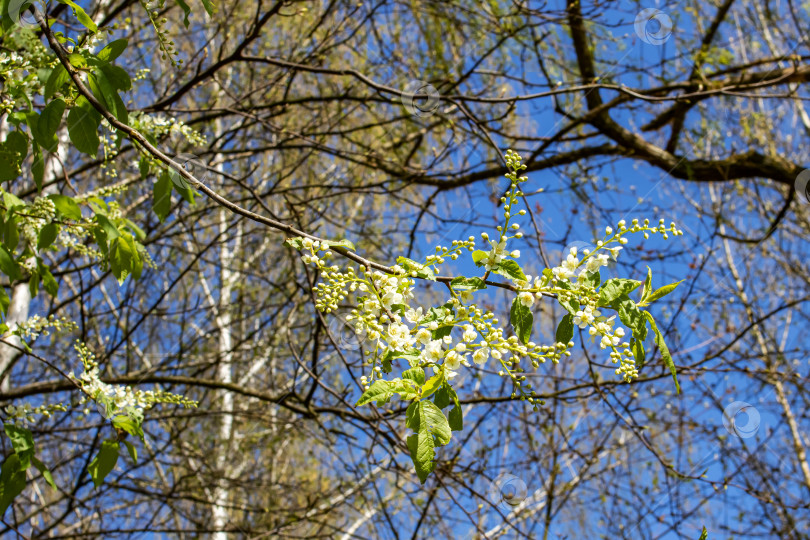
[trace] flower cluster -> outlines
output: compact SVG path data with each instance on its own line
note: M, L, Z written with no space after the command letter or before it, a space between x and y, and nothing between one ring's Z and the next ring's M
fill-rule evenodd
M36 407L32 407L27 402L19 406L8 405L5 409L9 419L24 426L29 423L34 423L36 420L36 415L40 415L48 419L55 411L65 412L68 408L62 403L41 405Z
M61 334L75 331L78 327L75 322L63 317L57 318L52 314L45 318L35 314L26 320L19 323L15 328L13 333L21 338L28 339L35 339L41 335L46 336L50 334L50 329Z
M84 343L77 341L74 346L84 367L84 372L77 377L72 371L68 376L77 383L86 396L82 398L82 403L93 401L104 410L104 415L112 417L119 413L125 413L130 410L134 410L136 415L142 416L143 411L159 403L172 403L179 404L185 407L197 407L197 402L178 395L163 391L141 391L127 386L107 384L100 380L100 375L95 356Z

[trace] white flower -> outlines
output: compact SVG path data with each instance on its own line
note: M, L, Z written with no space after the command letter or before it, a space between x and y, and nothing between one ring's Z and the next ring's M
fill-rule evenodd
M512 258L516 259L520 257L520 252L519 250L515 250L511 252L510 255Z
M413 338L411 338L409 329L405 324L399 323L394 323L389 325L387 334L389 346L395 350L404 350L410 347L413 342Z
M475 339L477 335L475 330L472 325L464 325L464 332L461 338L466 342L471 342Z
M526 307L531 307L534 302L534 295L529 292L522 292L518 294L518 298L521 304Z
M468 304L472 303L473 299L473 292L471 291L461 291L460 293L461 301L466 304Z
M426 328L420 328L416 333L415 337L418 342L422 344L428 344L431 340L432 335L430 331Z
M418 307L416 310L412 309L406 311L405 315L405 319L412 324L416 324L423 316L423 311L422 307Z
M444 355L444 352L442 348L443 342L442 340L430 340L426 345L422 353L422 357L425 361L434 363L440 361Z
M491 355L494 359L499 360L503 357L502 356L501 352L497 349L492 349L491 354Z
M467 348L466 349L466 344L462 343L458 343L455 347L455 351L459 353L463 353L466 352Z
M483 365L487 360L489 356L489 350L487 347L483 347L476 350L473 354L473 361L478 365Z
M445 360L444 365L451 370L455 371L459 369L461 362L461 356L456 351L452 350L447 354Z

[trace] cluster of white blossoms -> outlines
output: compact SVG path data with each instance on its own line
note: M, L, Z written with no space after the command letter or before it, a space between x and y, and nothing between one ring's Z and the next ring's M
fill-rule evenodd
M197 402L178 395L163 391L141 391L128 386L108 384L100 380L100 374L94 353L82 342L77 341L74 346L85 370L78 377L71 371L68 375L80 388L85 395L80 402L96 401L100 409L104 411L104 416L114 416L119 413L125 414L129 410L134 410L136 415L142 415L143 411L158 403L172 403L179 404L185 407L197 407ZM89 414L89 409L85 409L85 414Z
M604 239L596 241L592 249L571 248L557 267L544 270L540 276L525 275L517 262L521 252L508 249L509 240L523 237L518 223L510 223L513 217L525 215L525 210L514 212L513 207L523 195L517 185L527 177L518 177L516 172L524 168L518 155L511 151L506 154L512 184L507 196L501 198L504 208L504 224L497 227L498 236L492 239L484 232L481 237L488 251L475 250L475 239L453 241L451 247L437 246L435 252L420 263L400 256L396 265L385 271L367 267L342 269L328 261L334 253L330 247L342 244L305 238L289 239L288 243L302 252L302 261L319 269L322 280L315 286L316 308L325 312L338 311L350 296L355 297L354 308L348 318L364 344L366 364L371 370L359 380L366 391L393 370L393 363L429 370L447 382L454 381L462 368L485 367L491 360L500 364L499 376L510 377L514 390L512 396L527 400L536 407L540 401L526 379L521 362L527 359L534 369L547 360L557 363L562 358L571 356L573 325L587 331L603 350L609 350L612 361L620 364L616 372L629 382L639 376L631 345L625 340L626 330L616 323L616 315L606 316L600 310L600 298L602 281L599 270L617 258L627 240L625 233L680 235L674 224L651 227L648 220L633 220L629 226L622 219L615 230L608 226ZM541 346L530 340L533 317L531 310L537 300L545 296L557 299L569 312L572 325L569 332L557 333L565 341ZM508 279L503 285L517 294L509 319L515 334L509 335L492 312L475 303L476 291L491 285L487 280L493 272ZM413 305L415 279L442 280L450 287L451 296L443 305L428 309ZM446 260L455 260L464 251L472 252L472 260L485 271L483 278L436 278ZM634 302L631 308L641 315Z
M167 135L180 136L193 146L203 146L207 143L204 135L177 119L172 117L167 117L161 114L152 114L134 111L129 114L130 125L142 133L147 132L159 139Z
M48 418L55 412L59 411L63 412L67 410L66 406L60 403L54 404L49 404L32 407L29 403L25 403L19 406L11 405L5 406L5 411L8 416L8 420L11 420L24 426L30 423L35 423L38 415Z
M35 339L41 335L48 336L51 330L57 333L65 333L74 331L78 329L78 325L74 322L64 317L57 317L52 314L45 318L36 314L21 322L13 329L13 333L24 339Z

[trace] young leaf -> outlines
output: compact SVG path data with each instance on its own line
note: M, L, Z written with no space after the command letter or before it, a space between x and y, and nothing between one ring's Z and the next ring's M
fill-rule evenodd
M425 382L425 372L423 368L419 367L413 367L403 372L403 378L412 380L416 382L421 387Z
M505 276L513 280L519 280L526 281L526 276L516 261L512 260L503 260L493 271L498 274Z
M435 463L433 460L435 456L435 452L431 438L427 434L421 433L410 435L407 439L407 444L416 472L421 484L424 484L428 476L435 469Z
M377 380L362 394L355 406L361 406L373 401L389 399L393 394L390 382L382 380Z
M630 342L631 350L632 351L636 361L636 365L639 370L644 366L646 359L646 355L643 343L644 342L639 340L634 337L632 337Z
M666 285L658 289L645 298L645 303L651 303L667 295L677 288L678 285L685 280L682 280L677 282Z
M186 29L189 27L189 17L191 10L187 3L183 0L175 0L178 5L184 12L184 17L183 22Z
M632 336L642 341L646 339L647 333L646 323L641 311L633 301L625 295L614 301L611 305L617 312L622 323L632 330Z
M676 393L679 393L679 385L677 379L677 370L668 348L664 341L663 337L658 328L652 315L646 311L642 311L643 315L647 318L655 334L655 342L661 352L665 365L668 367L675 383L676 389Z
M59 213L66 218L74 220L81 220L82 216L80 207L78 205L71 197L58 194L52 194L47 197L52 200Z
M119 443L115 440L105 440L102 444L101 448L98 454L88 466L88 470L95 486L98 487L102 484L107 475L112 471L116 464L119 456Z
M433 446L443 446L450 442L452 435L447 419L439 408L429 401L418 401L411 404L406 412L406 426L420 434L424 433L428 434L431 438Z
M511 307L510 314L510 322L516 334L521 342L525 344L529 341L533 324L533 316L530 308L524 305L520 302L519 298L515 298Z
M21 468L21 463L19 457L16 453L12 453L4 462L0 474L0 517L2 516L15 497L21 493L25 486L25 469Z
M21 272L18 264L14 259L12 255L4 245L0 245L0 270L8 276L11 282L22 278Z
M71 0L58 0L62 3L67 5L71 7L78 21L86 28L90 31L94 33L98 32L97 26L89 16L84 10L83 8Z
M130 442L125 440L126 441L123 441L133 461L133 462L137 463L137 450L135 446Z
M648 271L647 274L642 291L641 297L643 302L652 290L651 285L652 276L652 272L649 266L647 267Z
M452 431L462 431L463 427L462 410L457 394L452 388L448 389L454 403L454 407L450 411L448 415L449 425Z
M573 317L571 314L566 314L560 322L556 331L556 341L558 342L567 344L572 340L574 332Z
M597 306L604 306L609 305L619 298L627 295L641 285L640 281L628 279L616 278L607 280L602 286Z
M440 372L433 376L425 382L419 399L423 399L431 395L438 390L441 386L444 380L444 375Z
M479 290L486 289L486 285L483 279L476 277L471 278L461 277L455 277L451 282L451 287L456 290Z
M484 261L489 257L490 253L485 251L479 250L475 250L472 254L472 258L474 262L477 266L482 266Z
M23 470L27 469L30 464L30 460L34 453L35 447L32 434L29 430L7 422L4 425L5 432L11 441L12 446L20 461L20 465Z
M57 488L52 475L48 468L40 460L33 456L32 455L31 460L34 466L39 470L43 477L46 481L53 489L57 489Z

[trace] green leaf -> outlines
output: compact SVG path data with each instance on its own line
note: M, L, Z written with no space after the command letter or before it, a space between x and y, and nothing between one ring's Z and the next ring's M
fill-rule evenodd
M647 333L646 323L642 313L632 299L625 295L614 301L611 305L617 312L620 319L625 326L632 330L632 336L642 341L646 339Z
M9 212L3 229L4 245L12 252L15 250L19 242L19 233L17 225L18 217L13 214L13 212Z
M577 282L578 286L581 285L585 287L590 287L594 288L598 287L601 281L601 275L598 270L595 272L586 272L578 277Z
M125 445L128 451L133 462L137 463L137 450L135 446L130 442L125 440L123 442Z
M58 140L57 131L62 122L62 119L66 106L65 102L61 99L55 99L48 104L39 116L36 122L36 129L32 131L35 140L41 147L51 152L55 152L58 145Z
M4 318L8 313L8 309L10 305L10 299L8 295L5 291L4 287L0 286L0 311L2 311ZM4 329L0 334L5 332ZM0 325L1 326L5 325Z
M117 462L119 455L119 444L117 440L110 439L103 442L98 454L89 465L88 469L95 486L98 487L102 484L107 475L113 470Z
M52 200L56 208L63 217L77 221L82 219L81 209L72 198L68 196L57 194L52 194L47 197Z
M298 250L302 249L303 247L302 237L294 237L285 239L284 244ZM156 202L158 200L156 196L155 198Z
M35 446L32 434L28 429L6 422L4 428L6 434L10 440L15 452L20 460L20 467L24 470L28 468L30 464L30 460L35 451Z
M39 266L39 272L42 278L42 284L45 289L52 297L56 298L58 291L59 286L57 282L47 266L40 263Z
M0 517L3 515L15 497L21 493L25 486L25 470L21 466L20 458L16 453L12 453L4 462L0 474Z
M126 415L118 415L112 418L112 422L113 426L141 439L143 442L144 438L144 433L142 427L133 419Z
M418 433L422 432L426 432L433 438L434 446L443 446L450 442L452 435L447 419L439 408L429 401L418 401L411 404L406 412L406 426L412 429Z
M556 342L564 343L567 344L572 340L574 332L573 317L571 314L566 314L560 322L556 331Z
M520 341L525 344L529 341L533 324L533 316L530 308L523 305L516 296L512 304L510 312L510 323Z
M212 1L210 0L202 0L203 5L205 9L209 16L213 16L214 10L215 12L215 7Z
M475 250L472 254L472 258L474 262L477 266L483 266L485 260L489 258L490 253L486 251L479 250Z
M450 404L450 393L448 389L450 386L445 383L434 395L433 399L434 403L438 408L442 409L446 407Z
M96 214L94 220L100 225L104 232L108 240L112 240L118 238L120 235L118 228L104 215L100 214Z
M652 272L649 266L647 268L648 271L647 274L642 291L642 296L641 294L642 301L647 297L652 290L651 279L652 281Z
M49 101L56 92L60 90L65 83L69 81L69 74L61 63L56 65L56 66L51 73L45 85L44 92L44 100Z
M461 277L456 277L451 282L451 287L456 290L481 290L487 288L486 284L483 279L476 277L471 278Z
M22 276L18 263L14 259L12 255L4 245L0 245L0 270L9 277L10 281L20 280Z
M96 56L101 60L108 62L112 62L122 54L128 44L127 40L122 38L113 41L106 45Z
M393 395L392 386L388 381L382 380L377 380L362 394L355 406L361 406L374 401L381 400L385 400L389 398Z
M402 378L409 379L415 381L417 385L422 386L425 382L425 372L423 368L416 366L417 367L412 367L402 373Z
M643 341L637 339L633 337L630 342L631 350L635 358L637 368L640 370L644 366L646 359L646 354L644 346Z
M648 296L644 300L645 304L651 303L667 295L676 289L678 285L685 280L682 280L677 282L666 285L660 288L653 292Z
M564 296L560 294L557 299L559 304L571 314L575 315L580 308L580 304L577 298L572 296Z
M100 143L98 133L101 117L99 112L95 110L85 98L82 96L77 99L76 104L69 112L67 122L70 139L79 151L89 155L95 157Z
M45 162L38 144L34 141L33 146L33 159L31 169L33 178L38 192L41 193L44 180L45 166Z
M182 9L184 13L184 17L183 22L186 29L189 27L189 17L191 10L187 3L183 0L175 0L178 6Z
M99 68L105 76L114 89L125 91L130 90L132 85L130 76L125 70L117 66L110 64L102 64Z
M407 441L409 452L415 467L416 472L421 484L424 484L428 476L435 469L435 462L433 461L435 454L433 443L430 437L423 433L419 433L408 436Z
M331 248L339 247L340 248L344 248L352 251L356 251L354 244L350 241L346 239L336 241L328 240L321 242L327 244Z
M74 14L79 22L86 28L90 31L94 33L98 32L97 25L93 21L83 9L83 8L71 0L59 0L59 2L65 4L69 6L73 9Z
M5 144L10 149L18 154L18 161L21 162L28 154L28 148L29 140L27 136L20 131L15 130L8 133Z
M98 70L88 76L88 82L93 93L97 100L105 106L106 110L113 114L121 123L128 124L128 114L126 108L117 91L109 81L103 71Z
M641 285L641 282L636 280L619 278L614 278L608 280L602 285L597 306L604 306L609 305L619 298L627 295Z
M397 264L401 266L410 274L415 274L416 277L435 281L435 275L433 269L418 262L402 256L397 258Z
M171 206L171 201L172 185L168 174L164 171L158 178L153 185L153 201L152 208L160 221L163 222L170 212ZM287 242L295 240L300 244L300 239L289 239Z
M57 236L58 230L57 225L53 223L48 223L41 229L38 238L37 249L41 251L51 246L55 240Z
M703 526L701 534L698 540L707 540L708 538L708 532L705 526Z
M442 385L444 381L444 376L441 371L426 381L423 387L421 392L420 399L424 399L428 397L438 390Z
M526 277L524 273L516 261L512 260L503 260L493 271L498 274L502 275L511 279L525 281Z
M52 475L48 468L40 460L33 456L32 455L31 460L34 466L39 470L43 477L46 481L53 489L58 489L55 483Z
M669 369L675 383L676 389L676 393L679 393L679 385L677 379L677 370L668 348L659 329L658 328L652 315L648 312L642 311L643 315L647 318L655 334L655 342L661 352L665 364Z
M452 431L463 431L463 426L462 409L457 394L452 388L448 387L450 395L454 403L454 407L450 411L448 417L450 427Z

